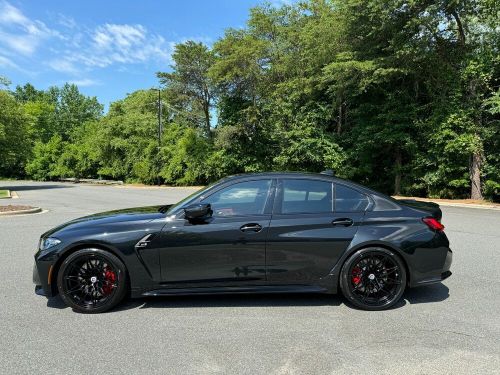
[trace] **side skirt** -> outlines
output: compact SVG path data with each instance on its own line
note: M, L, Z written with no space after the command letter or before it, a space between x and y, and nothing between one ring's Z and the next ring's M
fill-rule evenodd
M328 293L327 289L319 286L299 285L284 285L282 286L246 286L208 287L182 288L165 288L148 291L141 294L143 296L159 296L170 295L217 294L249 294L272 293Z

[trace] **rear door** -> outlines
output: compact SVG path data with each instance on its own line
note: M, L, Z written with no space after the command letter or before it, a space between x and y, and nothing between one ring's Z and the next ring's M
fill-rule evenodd
M272 219L270 224L266 250L266 270L268 282L276 284L313 284L323 277L327 276L339 258L349 245L363 220L365 210L369 203L367 196L347 186L341 185L335 185L332 181L317 179L295 179L279 179Z

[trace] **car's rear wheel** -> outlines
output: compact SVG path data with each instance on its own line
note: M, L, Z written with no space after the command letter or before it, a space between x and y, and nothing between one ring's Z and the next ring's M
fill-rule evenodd
M58 289L61 297L65 303L76 311L84 313L99 313L104 312L112 308L122 301L127 291L127 275L125 266L118 257L106 251L99 249L90 248L76 251L67 257L63 262L58 273L57 282Z
M356 252L347 259L342 268L340 278L340 284L343 294L347 300L355 306L365 310L383 310L391 307L397 303L403 295L406 284L406 269L400 257L392 251L382 248L365 248Z

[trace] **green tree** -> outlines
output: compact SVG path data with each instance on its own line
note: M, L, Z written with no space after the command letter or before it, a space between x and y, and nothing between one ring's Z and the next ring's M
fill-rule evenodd
M0 90L0 175L9 176L23 175L24 165L26 161L28 153L29 145L27 141L28 137L28 119L23 110L22 106L17 103L12 95L8 92L4 90Z
M251 9L246 28L228 30L211 48L191 41L176 46L171 72L156 74L165 88L162 92L164 130L159 148L157 138L157 99L154 91L139 90L112 104L104 117L99 102L81 94L75 86L53 87L41 92L29 84L15 89L7 101L13 118L23 118L27 144L19 165L28 160L27 172L38 178L55 178L59 176L92 177L98 176L150 183L203 184L232 173L285 169L315 171L334 169L337 175L349 178L389 193L458 198L468 197L500 200L500 57L499 13L497 0L408 1L400 0L309 0L279 7L266 4ZM211 116L217 110L217 126L212 129ZM7 143L11 153L16 151L11 138Z
M0 86L3 86L7 87L9 86L11 82L5 77L4 76L0 76Z
M214 54L204 44L191 41L176 45L172 58L174 62L172 66L172 72L158 72L157 75L161 84L165 85L167 92L167 98L169 103L175 108L174 115L185 119L189 123L199 124L204 130L207 135L211 136L211 130L210 113L215 97L214 87L207 73L214 62L215 58Z
M71 138L73 131L87 122L97 120L102 116L103 106L98 102L96 97L88 97L80 93L78 87L73 84L66 84L60 89L54 90L50 94L56 98L57 102L55 109L55 120L59 127L59 133L63 137L63 141Z

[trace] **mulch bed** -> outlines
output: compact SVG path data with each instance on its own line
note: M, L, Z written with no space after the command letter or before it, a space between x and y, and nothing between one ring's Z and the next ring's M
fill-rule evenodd
M35 208L35 207L24 205L8 205L6 206L0 206L0 212L9 212L16 211L27 210Z

